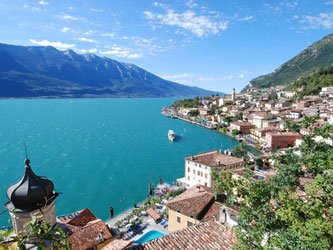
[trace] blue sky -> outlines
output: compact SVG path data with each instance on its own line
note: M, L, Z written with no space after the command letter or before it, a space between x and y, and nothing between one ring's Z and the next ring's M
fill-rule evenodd
M112 58L119 61L133 63L163 78L192 86L230 93L234 86L238 92L253 78L263 74L269 73L300 52L307 46L331 33L333 28L333 0L284 0L280 1L266 0L174 0L160 1L138 0L97 0L93 1L43 0L0 0L0 42L21 45L51 45L61 50L72 49L78 53L91 53Z

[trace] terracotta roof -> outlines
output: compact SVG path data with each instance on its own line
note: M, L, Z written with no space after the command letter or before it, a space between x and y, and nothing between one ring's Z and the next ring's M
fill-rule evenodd
M205 249L211 249L220 250L222 249L231 250L233 246L236 242L236 238L235 234L231 229L226 227L221 223L217 221L213 220L189 227L183 229L158 238L147 242L140 245L135 246L129 249L146 249L163 250L194 249L198 250Z
M74 218L70 220L66 220L66 218L62 217L60 217L61 222L65 224L71 224L71 225L80 227L84 226L89 222L98 219L91 211L89 208L85 208L87 209L84 209L74 213L75 214L80 216L75 217L75 215L73 216Z
M179 211L182 214L189 216L202 221L206 221L214 219L219 218L219 209L226 204L222 202L225 201L225 196L221 195L217 197L217 201L215 201L214 189L210 188L201 185L197 185L192 187L183 193L174 198L173 200L167 203L167 207L175 211ZM236 210L229 208L232 214L236 214L237 212ZM213 217L215 213L218 217ZM200 186L200 191L198 190Z
M120 250L125 249L129 247L133 246L133 242L132 241L128 241L117 239L114 240L104 247L103 246L102 250Z
M209 209L201 220L203 222L204 222L216 219L219 220L220 218L220 210L223 206L226 207L226 205L225 204L221 202L215 201ZM233 208L230 208L228 205L228 209L229 211L231 216L237 217L237 216L239 213L239 211Z
M236 164L244 162L243 159L228 155L221 153L216 150L210 152L204 153L198 155L185 158L187 160L193 161L199 163L212 167L221 167L233 164Z
M106 224L102 220L97 218L87 207L86 209L76 212L80 214L80 216L73 219L69 221L65 221L61 222L69 229L70 229L71 233L68 239L68 242L72 243L72 249L79 249L77 250L87 249L91 248L99 244L101 242L97 239L102 231L103 233L104 240L110 239L112 237L112 233Z
M232 124L239 126L248 126L255 127L255 125L248 122L237 121L229 123Z
M156 211L154 209L150 208L145 211L156 221L160 219L161 219L160 215L158 215Z

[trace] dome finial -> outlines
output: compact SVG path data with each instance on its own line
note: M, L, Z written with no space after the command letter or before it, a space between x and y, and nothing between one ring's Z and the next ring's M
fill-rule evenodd
M25 148L25 152L26 156L25 163L27 167L30 167L30 160L28 158L27 147L26 143L24 144Z

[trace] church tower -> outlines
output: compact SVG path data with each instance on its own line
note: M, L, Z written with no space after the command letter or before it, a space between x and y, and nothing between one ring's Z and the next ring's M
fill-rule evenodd
M25 173L21 179L7 189L7 196L9 200L5 205L9 211L16 234L23 230L24 226L32 220L34 215L39 220L48 221L52 226L56 223L55 200L59 194L54 191L54 184L45 177L37 176L32 170L30 164L30 159L25 159Z
M236 99L236 93L235 88L233 88L232 95L232 102L235 103Z

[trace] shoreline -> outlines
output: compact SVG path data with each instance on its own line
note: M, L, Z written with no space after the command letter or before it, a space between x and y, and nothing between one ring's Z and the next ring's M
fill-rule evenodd
M259 154L264 154L261 150L252 145L247 142L246 141L245 139L241 141L234 137L215 128L209 128L203 125L198 122L196 122L186 119L182 117L180 117L176 114L171 115L166 113L164 110L167 108L165 107L163 108L162 109L161 114L169 118L173 119L177 119L190 123L194 125L200 126L207 129L212 130L214 130L231 138L237 141L237 142L246 144L246 145L254 150L259 152Z

